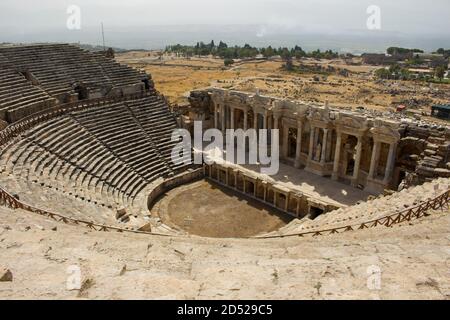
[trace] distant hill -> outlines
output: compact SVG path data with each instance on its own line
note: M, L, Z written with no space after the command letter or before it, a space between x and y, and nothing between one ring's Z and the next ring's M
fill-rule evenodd
M104 50L104 47L100 45L81 44L76 44L76 45L85 50L87 50L91 52L99 52ZM131 50L124 49L122 48L112 47L113 50L117 53L121 53L131 51ZM142 49L132 50L134 51L138 51L142 50L143 51ZM110 47L106 46L106 50L107 49Z

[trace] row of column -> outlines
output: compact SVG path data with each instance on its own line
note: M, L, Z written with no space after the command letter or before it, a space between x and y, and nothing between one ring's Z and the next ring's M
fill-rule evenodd
M310 133L310 140L308 154L308 161L319 161L323 166L326 162L329 148L331 148L331 140L330 129L311 126ZM343 133L337 130L337 137L333 167L332 180L339 180L340 159L342 154L342 137ZM362 135L354 135L358 140L356 147L355 162L354 170L352 180L352 184L356 185L358 181L361 162L362 150ZM389 151L383 183L388 184L392 175L395 163L395 157L396 143L390 143ZM375 140L372 154L369 174L367 178L374 180L380 157L381 141ZM297 126L296 152L294 166L300 168L301 162L303 131L303 121L298 121ZM221 119L221 131L227 130L226 119L225 105L220 105L215 104L214 121L215 128L218 128L218 118L220 113ZM287 156L288 152L289 126L284 126L282 142L282 151L284 156ZM254 112L254 119L253 128L258 130L258 114L263 114L263 129L267 129L268 119L267 111L263 113ZM320 159L315 159L314 153L319 143L320 130L323 130ZM235 119L235 107L229 107L230 113L230 129L234 129ZM279 129L279 125L281 117L279 114L273 113L273 129ZM248 129L248 110L238 108L244 112L244 130Z
M368 177L369 180L373 180L376 178L375 174L379 164L381 147L381 141L375 139L372 151L370 167ZM395 142L388 144L390 145L389 150L383 183L388 184L392 176L395 163L395 153L397 145ZM360 135L355 137L357 137L356 154L354 159L355 161L355 165L352 180L352 184L356 185L358 183L362 152L362 141L363 137ZM338 131L337 138L335 156L333 168L332 179L334 180L338 180L339 174L340 159L342 147L342 132Z
M355 186L358 184L359 174L361 162L362 150L362 137L363 136L359 135L354 136L357 138L356 153L354 159L354 166L353 175L351 181L352 185ZM336 143L335 156L333 165L332 180L339 180L339 173L340 161L342 146L342 132L337 130L337 139Z
M330 141L329 129L325 128L311 127L310 141L309 145L308 156L308 160L314 160L314 151L318 144L320 130L323 130L323 137L321 147L321 152L320 163L325 164L327 156L327 151L331 146L328 145ZM298 121L297 126L296 148L295 161L294 165L298 169L301 165L301 159L303 140L303 121ZM282 144L283 155L287 158L288 150L288 146L289 130L291 127L285 125L283 132Z
M314 160L314 153L319 143L320 130L323 130L323 135L321 149L320 164L325 165L328 154L329 148L331 148L331 136L330 129L311 126L310 143L308 153L308 160L310 161ZM343 133L341 131L337 131L336 145L334 159L332 177L333 180L339 180L339 172L342 149L342 137ZM355 157L355 165L352 180L352 184L356 185L358 181L361 164L363 139L362 135L356 135L357 141ZM390 143L389 151L383 183L388 184L392 176L395 163L395 152L397 144L395 143ZM368 178L372 180L376 179L375 172L379 163L381 147L381 141L375 140L372 155ZM299 120L297 127L296 152L294 165L298 169L301 165L301 156L303 132L303 122ZM286 157L288 153L288 146L289 126L285 126L283 133L283 153ZM276 122L278 123L278 118L276 118Z
M321 164L325 164L326 161L328 148L332 146L328 146L329 141L329 137L331 137L331 135L329 135L329 129L327 128L323 128L311 126L310 143L309 151L308 155L308 159L311 160L319 161ZM320 129L321 130L323 130L323 136L321 146L321 150L320 159L314 159L314 152L319 144Z
M268 204L268 193L270 189L273 193L273 199L270 204L279 209L283 210L287 213L291 214L289 211L289 204L292 199L297 200L296 211L295 213L298 218L300 214L300 204L302 200L301 196L287 192L280 191L266 181L247 177L245 175L241 174L239 170L232 170L232 175L234 176L232 188L237 192L241 192L238 187L238 175L242 175L243 184L243 188L242 192L247 195L250 195L257 199L259 199ZM225 185L230 188L230 168L225 167L221 167L218 165L205 165L204 170L206 176L222 184L224 183L220 178L220 172L225 172ZM278 200L281 194L285 197L285 202L283 207L280 207ZM263 186L263 196L261 199L258 195L258 186ZM253 193L248 192L248 183L253 183ZM214 176L214 169L216 173Z
M223 105L214 104L214 127L219 129L219 115L221 120L221 130L224 131L227 129L235 129L235 110L238 109L243 111L244 117L244 123L242 128L244 131L248 129L248 109L245 108L243 109L235 107L228 107L230 114L230 123L229 127L227 126L226 111L227 106ZM268 129L268 120L269 122L268 112L259 113L253 110L254 115L253 120L253 129L258 129L258 114L261 114L263 117L263 125L262 129ZM274 123L274 129L278 129L278 118Z
M389 150L383 183L385 184L389 183L390 180L393 173L394 168L395 164L395 152L397 148L397 143L389 143ZM371 163L368 178L373 181L376 177L375 175L379 164L381 147L382 141L374 140L374 146L372 152Z

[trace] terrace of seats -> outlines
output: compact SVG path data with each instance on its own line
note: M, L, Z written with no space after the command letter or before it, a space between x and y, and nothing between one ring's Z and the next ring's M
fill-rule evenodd
M137 195L158 178L165 178L187 169L185 164L174 164L171 160L171 150L177 142L171 141L172 130L176 128L176 122L163 99L157 96L148 96L144 98L106 104L79 111L73 111L36 126L22 134L15 143L8 145L1 153L2 183L12 188L6 190L20 195L24 188L15 188L14 184L6 183L12 177L60 192L91 204L106 206L112 208L133 208L133 202Z
M27 115L40 111L55 104L56 100L48 95L45 91L38 87L33 85L21 74L13 70L0 65L0 118L8 122L14 122L15 119L10 117L10 114L20 112Z
M64 44L44 44L40 45L12 46L0 46L0 110L11 113L18 108L24 108L40 100L46 100L51 97L56 98L61 102L67 102L79 99L117 95L139 92L150 89L152 85L149 75L120 64L98 53L91 53L76 46ZM13 122L24 116L21 115L2 118L9 122ZM40 110L33 108L25 116ZM81 90L86 90L82 94Z

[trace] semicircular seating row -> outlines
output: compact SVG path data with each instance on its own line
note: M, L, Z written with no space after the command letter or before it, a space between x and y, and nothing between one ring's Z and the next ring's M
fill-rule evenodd
M4 67L0 66L0 119L3 119L7 120L6 112L16 112L27 108L27 113L34 113L50 107L56 103L56 99L51 97L42 89L29 83L23 76L12 70Z
M15 142L3 150L0 158L3 174L11 175L43 185L48 185L90 200L126 207L132 205L134 199L144 188L159 178L175 174L188 168L183 162L173 163L171 159L171 152L177 142L171 141L171 135L177 124L165 102L155 95L144 98L113 103L80 111L74 111L41 124L27 131ZM189 153L184 157L191 157Z
M151 86L151 76L125 65L119 64L114 60L106 57L101 54L89 52L73 45L61 44L44 44L40 45L10 46L0 46L0 118L7 122L12 123L36 112L53 106L58 103L70 102L77 98L79 93L76 88L82 84L92 97L105 96L119 96L123 94L147 91L144 85Z

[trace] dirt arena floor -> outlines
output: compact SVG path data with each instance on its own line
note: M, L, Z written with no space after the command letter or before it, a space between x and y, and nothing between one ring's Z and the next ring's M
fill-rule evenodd
M168 192L158 203L156 207L164 223L175 229L180 229L194 235L217 238L237 238L248 237L277 230L290 222L293 218L261 204L253 199L242 196L227 189L206 181L201 181L185 185Z

